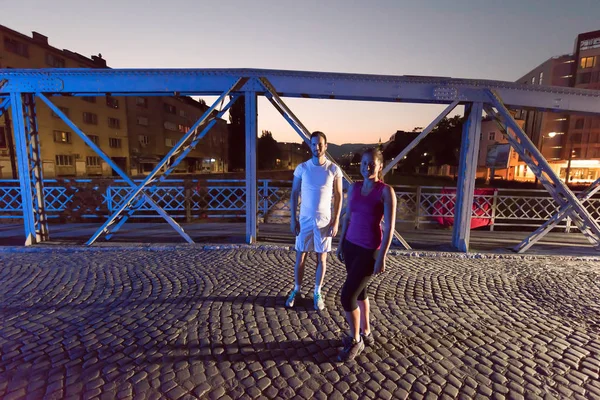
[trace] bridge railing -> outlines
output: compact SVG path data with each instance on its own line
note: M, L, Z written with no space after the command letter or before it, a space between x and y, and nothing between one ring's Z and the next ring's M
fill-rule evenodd
M190 222L198 220L223 219L237 219L245 217L245 180L211 180L171 179L150 193L155 202L177 220ZM120 206L132 189L124 181L115 179L69 179L51 180L44 180L44 193L48 218L65 222L105 219ZM491 230L497 227L523 227L534 228L542 224L558 210L557 205L545 190L500 189L477 189L473 203L473 216L478 226L489 226ZM452 225L455 196L454 188L426 186L395 186L397 200L397 222L410 225L417 229L432 224ZM291 181L258 180L258 196L259 217L265 222L278 223L289 223L289 204ZM19 182L15 180L0 180L0 220L23 218ZM600 198L595 197L588 200L584 205L595 219L600 222ZM145 203L133 216L137 219L161 218ZM571 231L571 223L568 218L558 226L567 232Z

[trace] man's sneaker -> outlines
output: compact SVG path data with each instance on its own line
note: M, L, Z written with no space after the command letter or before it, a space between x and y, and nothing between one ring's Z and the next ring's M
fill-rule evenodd
M288 297L286 301L286 307L290 308L294 306L296 296L300 297L300 293L299 290L293 289L295 290L292 290Z
M314 306L315 310L321 311L322 310L326 307L325 306L324 302L320 293L315 293L314 296Z
M351 361L353 360L364 350L365 346L364 341L357 342L352 338L348 345L345 345L343 349L338 356L338 360L342 362Z
M359 334L361 335L361 340L364 342L365 346L371 347L375 344L375 340L373 335L371 331L367 337L363 333ZM352 342L353 338L352 336L346 336L342 338L342 342L343 346L346 346Z

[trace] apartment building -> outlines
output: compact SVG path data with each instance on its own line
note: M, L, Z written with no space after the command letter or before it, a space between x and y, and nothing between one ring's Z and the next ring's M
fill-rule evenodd
M202 101L198 101L188 97L127 97L129 139L131 150L131 175L147 174L152 171L160 160L170 151L197 120L201 117L209 107ZM227 122L220 118L207 134L199 141L197 145L176 168L175 173L200 173L223 172L228 171L228 135Z
M110 176L114 171L90 148L55 114L43 102L37 102L36 109L44 177ZM126 171L129 167L129 142L127 130L126 102L123 98L105 97L64 97L56 96L51 100L118 165ZM107 68L106 62L100 54L89 58L77 53L51 46L46 36L36 32L30 37L0 25L0 68ZM5 179L14 177L12 165L9 133L3 125L0 129L0 177Z
M516 115L525 121L524 130L541 151L557 174L565 180L569 170L569 182L578 183L592 182L600 176L600 117L589 117L582 115L521 110ZM600 30L579 34L576 39L572 53L550 58L517 80L524 84L561 86L600 90Z

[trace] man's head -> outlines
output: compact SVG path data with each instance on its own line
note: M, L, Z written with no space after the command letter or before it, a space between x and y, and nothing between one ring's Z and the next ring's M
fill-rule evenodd
M310 143L311 151L312 155L319 158L325 155L327 147L327 139L325 133L318 131L316 131L311 134L310 140L311 144Z

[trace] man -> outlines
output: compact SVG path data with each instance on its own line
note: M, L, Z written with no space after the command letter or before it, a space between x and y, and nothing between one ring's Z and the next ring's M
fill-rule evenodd
M296 235L295 248L297 252L295 266L295 287L289 295L286 302L286 307L293 307L296 298L300 293L302 283L307 252L311 251L317 253L317 264L314 295L314 306L316 310L323 310L325 306L321 293L321 289L326 269L327 253L331 251L332 238L337 235L342 204L342 174L340 169L337 165L326 159L327 140L324 133L317 131L311 134L310 142L312 158L298 166L294 172L294 178L290 204L291 210L291 232ZM301 193L300 217L297 217L298 198ZM331 207L332 193L333 195L333 218Z

